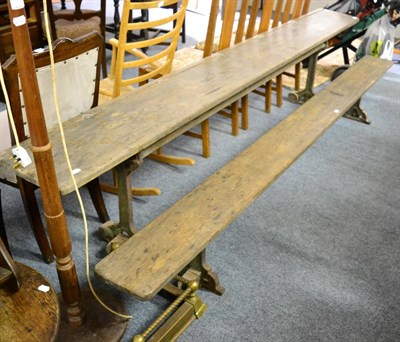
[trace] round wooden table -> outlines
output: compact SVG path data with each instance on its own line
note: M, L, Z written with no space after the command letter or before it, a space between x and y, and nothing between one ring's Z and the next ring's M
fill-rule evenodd
M55 291L47 280L39 273L33 269L23 264L17 263L18 270L20 274L21 282L21 286L19 290L13 293L9 293L5 288L0 288L0 320L1 324L0 335L0 341L11 341L15 342L20 341L36 341L41 342L54 341L56 337L60 318L59 305ZM37 288L41 285L46 285L50 289L46 292L41 291Z

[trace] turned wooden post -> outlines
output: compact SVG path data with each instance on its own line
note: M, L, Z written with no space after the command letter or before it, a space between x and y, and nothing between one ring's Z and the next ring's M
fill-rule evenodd
M48 137L32 54L32 50L24 8L14 8L18 2L9 0L8 5L12 30L13 38L20 76L21 83L31 139L32 149L37 172L49 236L55 257L58 276L64 301L66 305L68 314L68 321L71 326L79 326L83 324L83 312L81 306L79 285L75 265L71 255L71 244L64 211L58 187L50 143Z

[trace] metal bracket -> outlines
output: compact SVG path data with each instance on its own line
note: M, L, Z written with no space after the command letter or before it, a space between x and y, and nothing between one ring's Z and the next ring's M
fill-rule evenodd
M200 274L200 288L207 290L215 294L220 295L224 293L225 289L220 284L219 279L216 273L212 271L212 269L206 262L206 253L204 249L195 259L190 262L189 267L199 272Z
M368 116L367 112L360 107L361 98L342 116L349 119L357 121L362 123L369 124L371 123L368 117Z

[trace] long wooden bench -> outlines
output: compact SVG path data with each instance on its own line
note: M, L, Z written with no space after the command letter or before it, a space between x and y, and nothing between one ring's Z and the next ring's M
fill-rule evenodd
M143 300L150 300L179 273L189 265L194 267L201 273L200 286L210 289L209 285L210 277L208 268L198 267L199 261L194 262L210 242L214 239L327 130L331 126L356 103L359 98L383 75L392 63L367 56L361 60L248 148L154 220L96 265L95 272L108 283ZM215 292L221 292L216 277L211 275L216 282L214 286Z

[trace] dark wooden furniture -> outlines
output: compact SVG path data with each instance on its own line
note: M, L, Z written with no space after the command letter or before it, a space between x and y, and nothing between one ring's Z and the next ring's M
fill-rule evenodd
M64 90L59 87L60 94L59 99L60 103L66 105L66 109L61 108L64 118L77 115L73 110L71 114L71 100L77 106L73 109L79 112L97 106L100 72L100 56L99 51L102 47L103 39L99 34L93 32L74 41L69 39L60 39L54 42L54 49L55 62L59 64L58 72L59 77L67 77L61 73L63 68L75 85L73 89L69 88ZM53 255L44 230L37 201L34 192L36 186L18 177L8 177L3 175L0 180L10 185L19 187L21 195L31 227L44 258L48 262L53 261ZM19 73L17 59L13 55L3 66L3 70L7 88L10 98L10 103L16 125L18 137L21 142L29 136L27 129L19 80ZM42 102L45 108L45 114L48 126L56 124L53 120L55 116L51 84L46 81L46 72L49 76L49 52L34 54L34 59L36 70L39 80L41 80ZM88 189L100 219L103 223L109 219L100 188L98 178L88 183ZM89 71L87 81L75 77L83 73L80 69L81 66L85 71Z
M24 0L27 15L27 19L29 31L32 47L33 49L41 47L44 45L41 17L40 13L42 9L41 0ZM7 0L0 0L0 60L3 64L11 54L15 53L10 24L8 10Z
M89 33L95 31L102 35L104 41L106 31L105 27L106 5L106 0L100 0L97 9L85 9L81 7L85 5L85 0L74 0L70 2L72 7L71 9L67 9L65 5L65 1L61 1L61 9L57 10L54 10L52 0L46 0L48 9L52 35L53 40L64 37L74 39ZM107 73L107 66L106 59L105 48L103 45L102 50L101 58L103 76L106 77Z

